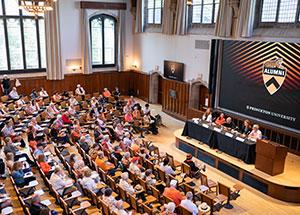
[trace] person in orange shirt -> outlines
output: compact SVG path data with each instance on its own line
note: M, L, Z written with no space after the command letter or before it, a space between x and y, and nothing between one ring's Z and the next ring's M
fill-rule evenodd
M113 164L108 161L107 160L105 157L103 152L101 150L98 154L98 155L95 161L96 165L101 169L106 172L108 172L108 174L113 175L115 171L114 168L115 168Z
M124 117L125 121L126 122L130 122L128 123L133 122L133 117L131 111L130 111L126 113Z
M106 98L112 97L111 96L111 95L110 91L106 88L104 88L103 96Z
M136 119L140 119L141 118L141 114L137 106L136 107L135 105L134 110L132 114L133 118Z
M215 120L215 124L219 125L223 125L225 122L226 121L224 113L221 113L219 117Z
M177 183L177 181L175 180L171 180L170 185L170 187L166 187L164 191L163 195L171 199L172 199L176 206L178 206L185 197L180 191L176 189Z
M37 159L42 171L43 171L45 175L46 175L49 179L52 173L51 171L52 167L45 161L45 156L44 154L40 154Z

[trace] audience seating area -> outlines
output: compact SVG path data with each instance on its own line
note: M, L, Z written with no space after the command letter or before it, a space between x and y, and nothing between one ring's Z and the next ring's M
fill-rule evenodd
M238 197L242 186L237 184L233 187L209 179L205 172L205 168L201 168L196 176L187 163L177 161L171 154L160 152L158 147L146 139L150 132L156 135L157 118L146 112L133 97L126 98L114 92L108 97L102 96L103 92L81 95L74 95L74 92L65 92L61 94L57 93L51 97L37 98L33 100L26 96L22 97L17 101L10 100L5 96L1 97L3 114L0 120L2 129L2 147L7 158L9 153L13 153L13 168L9 167L8 158L6 161L8 174L25 214L32 214L30 211L36 202L44 207L53 214L102 214L106 215L115 214L128 214L130 211L135 214L154 214L167 213L167 204L174 201L164 193L165 188L172 186L173 181L177 181L176 188L184 197L189 191L194 195L192 200L199 208L199 214L212 214L224 207L228 209L234 207L229 203ZM191 211L179 204L176 208L174 213L182 215L192 214ZM22 172L28 183L18 184L19 178L14 177L17 170ZM2 214L13 214L13 208L8 209L2 208ZM170 166L176 174L168 174L165 166ZM49 192L53 198L49 199L42 198L45 192ZM21 163L21 170L16 167L18 163ZM106 196L109 189L113 190L111 194ZM148 170L152 170L150 175L145 175ZM166 158L170 162L163 166ZM126 176L125 171L129 174L127 180ZM201 166L196 160L196 165Z

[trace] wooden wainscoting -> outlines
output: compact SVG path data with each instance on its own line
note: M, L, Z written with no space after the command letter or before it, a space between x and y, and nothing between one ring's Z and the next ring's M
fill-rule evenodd
M149 102L149 85L150 77L148 74L137 72L131 71L131 77L129 81L129 88L134 91L134 94L138 97L147 102Z
M117 85L123 94L127 94L130 87L130 83L128 81L134 76L132 72L111 72L102 72L90 74L91 75L77 74L65 75L65 78L62 80L47 80L46 77L25 78L19 79L22 85L22 86L18 87L18 92L20 93L29 95L33 89L39 90L41 86L44 87L50 95L57 91L59 92L75 90L77 83L83 86L87 93L91 93L96 92L103 91L103 88L106 87L112 91Z
M174 117L179 119L184 120L187 118L187 114L189 98L189 84L184 82L180 82L166 79L163 79L162 82L162 110L168 114L174 116ZM176 92L176 98L172 98L170 95L170 91L172 91Z

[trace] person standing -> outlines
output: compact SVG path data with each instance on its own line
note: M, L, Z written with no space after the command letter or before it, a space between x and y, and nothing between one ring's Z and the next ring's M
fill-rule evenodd
M4 94L4 95L8 95L10 92L10 80L6 74L5 76L4 74L3 79L1 83L1 87Z

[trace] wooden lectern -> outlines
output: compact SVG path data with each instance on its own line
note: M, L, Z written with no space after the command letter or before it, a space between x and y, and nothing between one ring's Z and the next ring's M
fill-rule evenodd
M274 142L266 140L257 140L256 147L256 155L255 168L264 172L272 176L280 174L284 172L285 159L287 155L288 149L284 146Z

